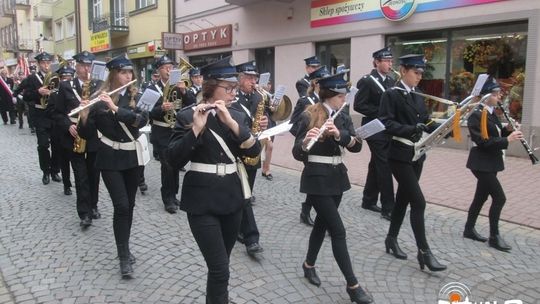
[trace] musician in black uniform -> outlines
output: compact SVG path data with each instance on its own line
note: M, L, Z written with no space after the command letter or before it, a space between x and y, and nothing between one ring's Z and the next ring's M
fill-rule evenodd
M202 90L202 102L195 106L185 108L178 112L177 120L169 146L168 153L169 161L178 169L191 161L191 169L185 174L182 185L180 209L186 212L192 233L205 259L208 269L208 275L206 291L206 303L219 304L228 302L228 290L230 255L238 233L242 215L242 208L245 203L243 189L249 192L249 186L246 180L242 181L237 172L236 158L244 156L254 157L260 153L261 149L260 143L251 135L248 125L249 119L246 114L229 106L234 99L237 87L236 69L231 61L231 56L200 68L205 79Z
M178 87L181 93L183 106L184 107L196 104L197 102L197 94L202 90L203 77L200 73L200 69L196 67L189 70L189 76L191 83L191 87L186 87L186 84L184 82L180 82Z
M258 79L258 74L254 61L250 61L236 66L238 74L238 85L237 102L231 106L243 112L251 119L248 126L252 132L254 124L258 124L260 130L265 130L268 125L268 120L262 95L255 90ZM246 201L243 212L239 238L245 244L247 253L252 256L264 252L263 248L259 243L260 234L255 219L252 207L255 198L253 195L251 199ZM261 166L260 155L257 159L251 159L251 163L245 158L243 159L246 169L249 181L250 189L253 192L257 171ZM258 109L261 109L261 103L263 110L257 122L257 115Z
M379 132L366 139L371 155L362 200L362 208L381 213L382 218L389 220L391 219L391 214L394 204L394 196L392 174L388 162L388 154L390 147L390 139L386 132ZM362 77L357 84L358 91L356 94L354 102L354 110L363 114L362 126L377 118L379 113L380 99L383 92L394 86L395 82L389 75L391 71L393 57L389 48L386 47L373 53L373 64L374 68L371 73ZM377 207L377 202L379 198L379 193L382 208Z
M60 168L65 195L71 195L72 193L71 188L72 186L70 178L70 169L69 164L71 151L63 149L61 141L62 133L60 125L62 119L61 115L57 115L56 107L58 107L59 97L59 88L62 83L71 81L75 72L75 70L69 66L62 66L54 72L58 75L60 81L58 85L58 89L54 90L49 96L46 111L48 117L52 122L51 135L50 140L52 155L56 160Z
M13 78L8 77L8 71L3 66L0 70L0 76L5 84L0 86L0 111L4 125L8 124L8 117L10 124L16 124L17 112L14 105L13 99L17 95L13 95L14 85L15 84Z
M301 118L303 113L307 107L315 104L319 102L319 88L318 81L322 78L330 75L328 70L325 65L318 68L309 74L308 78L310 82L310 86L306 92L306 96L301 96L298 100L291 116L290 123L294 125L291 127L290 132L292 135L296 136L298 124L296 122ZM312 207L311 203L304 201L302 205L300 216L300 221L305 224L311 226L315 225L310 215Z
M74 174L76 193L76 206L81 228L86 228L91 225L93 219L99 219L101 216L97 207L100 177L100 173L95 164L96 157L99 141L97 137L97 133L92 133L90 137L84 138L77 131L78 120L77 116L71 117L67 115L81 104L81 100L88 100L97 90L102 85L102 81L97 79L90 79L91 66L96 56L86 50L73 56L76 63L75 70L77 75L73 80L62 82L59 87L57 100L55 104L56 121L59 131L60 144L71 164ZM75 144L74 142L76 138L86 141L86 148L81 151L74 151Z
M401 81L397 83L395 87L387 90L382 95L379 113L379 118L385 126L388 134L392 136L392 140L388 158L392 173L398 184L394 209L392 213L390 226L385 243L387 253L391 250L397 259L406 259L407 255L398 247L397 239L408 205L411 205L410 219L418 250L417 258L422 270L425 264L431 271L440 271L445 270L446 266L439 263L433 255L428 244L425 231L424 214L426 202L419 184L419 180L426 155L413 162L414 150L414 143L419 141L422 136L423 132L433 132L438 125L430 120L423 97L410 92L417 90L417 86L421 79L425 66L425 61L423 55L410 55L400 56L400 67Z
M304 169L301 176L300 191L307 194L307 201L311 202L317 213L314 226L310 236L308 251L302 266L305 276L312 285L320 286L321 282L315 270L315 263L326 234L329 229L334 257L347 281L347 290L352 302L359 303L371 303L372 299L360 286L353 270L346 242L346 231L339 213L338 209L343 193L351 188L346 168L342 161L342 147L356 154L362 147L361 139L356 136L350 116L340 112L345 104L345 98L350 86L344 78L345 73L340 73L323 78L319 80L320 92L320 101L316 104L308 107L297 122L298 130L292 152L295 159L304 162ZM320 131L323 126L327 129L319 136ZM309 148L311 140L315 141L311 149Z
M321 63L317 56L313 56L304 59L306 65L305 66L306 74L300 79L296 82L295 86L297 90L300 99L301 98L307 95L307 91L310 86L311 83L309 78L309 74L310 74L320 67Z
M489 214L490 235L489 240L489 246L502 251L511 251L511 246L500 236L498 224L501 212L506 200L504 191L497 177L497 173L504 170L504 150L508 148L509 143L523 138L522 131L512 129L511 123L504 129L496 114L495 109L501 100L500 86L491 78L486 81L480 94L491 94L484 103L474 110L468 120L468 127L471 138L475 145L470 151L469 157L466 165L477 179L476 191L468 212L468 216L463 236L467 238L482 242L488 241L485 237L481 236L474 228L478 216L488 197L492 196L492 202Z
M110 96L105 93L99 95L100 100L89 109L83 110L80 114L79 133L85 138L89 138L99 131L101 135L95 163L96 167L101 170L101 175L109 193L114 207L113 218L113 227L120 265L120 271L123 278L131 278L133 271L134 256L130 252L129 243L137 188L141 174L141 167L138 160L135 141L139 136L139 129L147 124L148 113L136 107L137 86L132 85ZM106 65L110 72L106 80L100 88L99 92L109 92L129 83L136 76L132 62L123 55L111 59ZM85 105L85 100L80 102Z
M151 136L150 140L153 145L155 151L157 151L161 165L161 195L165 210L169 213L173 214L177 212L177 207L180 203L176 197L179 187L179 170L173 168L166 159L164 154L169 142L172 130L177 109L171 99L173 95L171 92L175 88L176 84L168 84L170 73L174 63L167 55L164 55L157 59L154 65L160 75L160 80L150 85L148 89L158 92L161 96L150 113L150 118L152 119ZM166 116L172 121L165 121Z
M52 120L47 116L46 109L46 99L45 104L41 104L40 100L42 96L47 98L52 91L46 83L46 76L49 71L53 56L45 52L43 52L34 57L38 61L39 72L29 75L23 97L25 101L30 101L33 108L33 123L36 128L38 148L37 146L40 168L43 173L42 181L44 185L49 184L51 177L54 182L62 182L59 174L59 166L55 157L51 157L51 151L49 151L50 143L50 134L52 126ZM54 87L58 81L57 78L50 81L49 86Z

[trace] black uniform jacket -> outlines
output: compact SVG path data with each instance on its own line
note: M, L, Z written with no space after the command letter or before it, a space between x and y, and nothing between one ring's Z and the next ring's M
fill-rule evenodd
M32 74L27 77L26 87L24 91L23 100L33 102L30 106L38 105L42 104L40 102L41 96L38 91L39 88L44 86L45 74L40 71L35 74ZM51 128L53 124L52 120L49 117L44 109L35 108L33 120L36 127L47 128ZM55 81L59 81L56 78Z
M347 147L356 136L355 130L349 115L339 114L333 122L340 131L340 142L335 141L333 137L328 137L314 144L311 150L307 152L302 149L303 140L307 133L310 119L308 114L305 111L298 122L298 130L292 152L295 159L304 162L304 167L301 177L300 192L308 194L323 195L340 195L351 187L348 176L346 166L342 163L337 165L308 162L308 155L333 156L338 156L342 155L342 151L341 147ZM359 152L362 147L361 139L357 138L354 145L347 149L352 152Z
M252 129L254 119L256 115L257 109L260 102L262 102L262 98L261 95L254 91L253 93L249 94L245 94L238 90L237 97L237 101L230 106L250 117L247 121L247 125L250 130ZM256 165L252 166L246 164L246 169L250 170L256 169L261 167L261 163L259 158L259 162ZM267 111L265 106L264 114L267 115ZM246 110L249 110L249 116Z
M150 141L158 150L162 150L167 148L172 131L172 127L165 127L156 125L152 123L151 130ZM158 100L153 108L149 113L151 121L153 122L157 121L161 123L165 123L164 117L167 112L162 110L163 96L161 96ZM147 88L163 94L164 86L162 82L158 80L158 82L150 85Z
M299 97L302 97L307 95L307 89L309 88L310 84L309 76L306 74L305 76L297 81L295 85L296 87L296 89L299 95Z
M295 123L301 119L301 115L305 110L308 106L316 104L319 100L318 96L315 94L310 95L312 96L302 96L297 102L294 109L290 119L290 123L294 126L290 128L290 133L295 136L298 130L297 131L298 124Z
M12 97L9 92L2 86L0 86L0 110L6 111L10 111L14 110L14 103L13 105ZM11 91L13 93L14 87L14 83L13 79L8 77L4 81ZM16 97L15 93L13 97Z
M386 131L389 136L395 136L411 140L411 136L416 132L416 123L422 123L426 124L431 121L425 105L424 98L416 94L406 92L395 88L391 88L382 94L379 114L379 118L386 128ZM412 163L412 159L414 155L414 147L392 139L389 155L389 159ZM432 132L438 127L438 123L430 123L428 133ZM396 86L400 88L405 89L400 81ZM425 161L425 155L424 155L417 161Z
M354 105L354 110L364 115L362 119L362 125L363 125L378 117L380 105L380 101L382 94L385 90L394 86L395 80L387 76L384 81L376 69L373 69L370 74L363 76L357 83L357 87L358 91L355 96ZM385 89L384 91L370 76L374 77Z
M91 107L86 124L79 123L78 129L80 134L87 139L98 131L104 136L113 141L122 143L131 142L131 140L119 123L123 121L135 140L139 137L139 129L147 124L148 118L148 113L137 108L133 109L129 105L131 98L128 90L118 99L118 111L114 113L110 111L104 102L99 102L95 105ZM96 168L103 170L113 170L118 171L133 168L138 166L137 153L135 150L118 150L111 147L100 141L96 158Z
M472 140L476 145L470 151L466 167L472 170L487 172L496 172L504 170L503 149L507 149L508 143L507 137L511 132L504 128L493 110L493 114L488 114L487 127L489 138L485 139L482 138L480 128L481 115L483 107L481 106L474 110L470 117L468 119L468 128Z
M51 105L51 99L49 102L47 109L52 108L52 116L56 126L55 131L59 137L61 146L68 149L73 148L73 143L74 139L69 132L70 125L74 124L68 115L71 111L79 106L80 102L78 98L82 98L82 88L79 80L76 78L70 81L64 81L60 83L57 95L54 99L54 106ZM88 151L93 152L97 151L98 145L97 133L93 133L91 137L85 138L87 142L86 146ZM91 99L100 86L103 81L97 80L91 80L89 83L89 90L90 96L87 97ZM78 135L82 138L81 134Z
M194 105L197 103L197 95L201 90L201 88L198 88L194 86L192 86L188 88L187 87L185 93L180 95L182 99L182 106L185 107L189 106Z
M193 107L187 107L178 112L176 124L167 150L169 162L176 168L184 167L189 161L198 163L213 164L223 163L228 164L234 163L226 154L214 135L208 129L213 130L223 139L234 157L248 156L252 157L258 155L261 150L260 142L256 141L254 145L245 149L239 146L251 137L250 131L247 126L249 118L244 113L229 107L230 116L238 123L240 130L238 137L212 113L209 114L205 130L195 137L191 127L193 123ZM216 174L188 171L183 179L180 209L192 214L211 214L220 215L233 213L242 208L245 202L239 177L236 173L220 176Z

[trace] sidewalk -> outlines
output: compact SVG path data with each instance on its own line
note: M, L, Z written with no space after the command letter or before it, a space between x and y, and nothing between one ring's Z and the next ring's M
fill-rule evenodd
M467 211L473 197L476 185L476 180L469 169L465 167L468 156L468 151L438 147L428 151L420 182L426 200L430 203L457 209ZM506 194L507 200L501 216L502 220L540 229L540 166L533 166L529 159L512 157L507 157L505 163L506 170L497 174ZM272 164L301 171L304 165L294 159L291 152L294 138L291 134L287 133L275 138ZM345 154L345 162L348 168L349 177L352 183L360 186L364 186L370 155L369 147L365 143L362 150L359 154L349 153ZM482 214L488 215L491 199L489 199L482 210Z

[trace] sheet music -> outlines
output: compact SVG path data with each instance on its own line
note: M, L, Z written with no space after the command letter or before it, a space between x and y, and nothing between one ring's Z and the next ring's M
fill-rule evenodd
M139 100L136 106L143 110L150 111L154 106L158 100L161 96L160 93L151 89L146 89Z
M281 101L284 95L285 95L286 87L285 85L278 85L275 91L273 98L273 104L276 102Z
M264 73L260 74L258 84L261 86L267 86L269 82L271 74L268 72L266 73Z
M106 68L106 63L101 61L93 61L90 74L91 74L91 79L95 79L105 81L108 75L108 71Z
M480 74L475 84L471 93L471 95L475 96L479 96L482 88L484 85L489 76L488 74Z
M169 76L169 83L171 86L175 86L181 80L182 74L180 69L173 69L175 70L171 70Z
M375 119L360 127L355 130L358 136L359 136L363 139L369 138L371 136L375 134L385 130L385 126L379 119Z
M270 138L272 136L278 135L288 131L292 128L293 124L291 124L289 120L286 121L272 128L268 129L267 129L261 133L258 137L259 140Z
M359 90L355 87L352 87L351 86L349 94L348 92L346 96L346 100L345 102L349 105L354 104L354 100L355 96L358 91Z

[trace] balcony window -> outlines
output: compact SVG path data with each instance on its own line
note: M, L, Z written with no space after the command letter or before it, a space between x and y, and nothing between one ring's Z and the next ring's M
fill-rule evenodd
M136 9L141 9L149 6L154 5L156 4L156 0L137 0L136 3Z
M55 21L54 26L54 37L56 41L60 41L60 40L64 39L63 30L63 25L62 20L57 20L59 21Z

